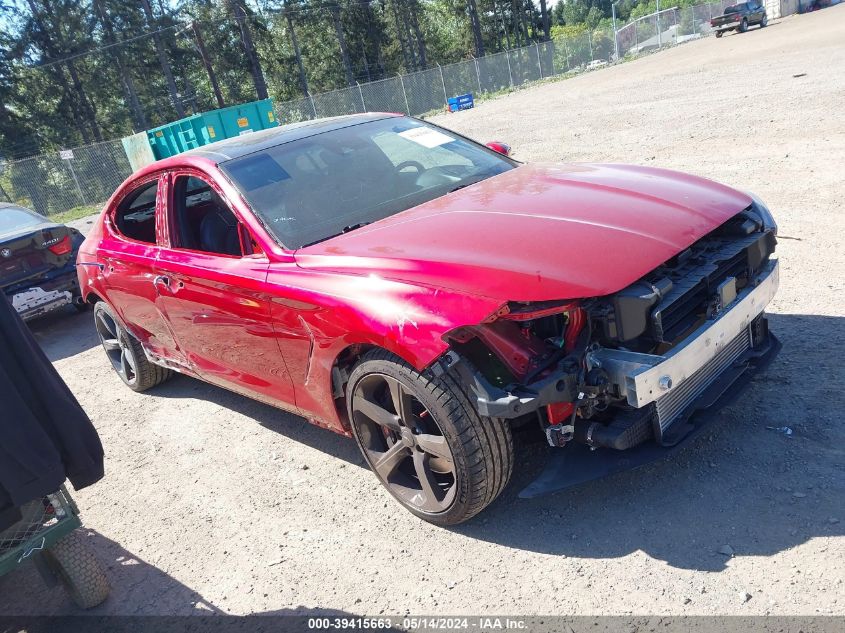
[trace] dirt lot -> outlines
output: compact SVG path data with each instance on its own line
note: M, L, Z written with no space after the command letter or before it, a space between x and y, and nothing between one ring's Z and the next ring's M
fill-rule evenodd
M768 29L695 42L630 63L509 95L464 113L437 118L439 122L482 140L500 139L513 144L520 159L629 162L687 170L758 192L777 214L781 229L782 287L771 308L773 328L785 347L767 374L754 382L747 398L726 411L714 431L676 459L546 498L522 501L515 494L537 472L538 447L520 449L521 468L504 496L476 521L450 531L424 524L399 508L364 467L352 442L265 406L187 378L179 378L147 395L132 394L111 371L95 339L90 315L50 318L34 325L37 336L98 427L107 451L107 479L76 495L92 542L113 579L113 596L96 612L117 614L258 613L326 609L362 614L446 613L677 614L845 614L845 487L843 443L845 328L845 184L845 5L771 24ZM64 595L45 591L30 567L0 579L0 614L74 612ZM790 438L768 428L788 426L795 430ZM727 544L736 553L732 558L717 551Z

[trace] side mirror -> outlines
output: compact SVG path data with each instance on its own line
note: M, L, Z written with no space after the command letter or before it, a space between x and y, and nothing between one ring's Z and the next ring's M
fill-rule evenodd
M496 141L493 141L486 143L486 146L496 152L501 154L508 157L511 153L511 147L507 144L502 142Z

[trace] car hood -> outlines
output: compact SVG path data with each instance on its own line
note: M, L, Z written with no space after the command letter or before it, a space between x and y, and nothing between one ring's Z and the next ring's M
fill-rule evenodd
M569 165L524 165L367 226L297 251L295 257L300 267L352 274L366 274L509 301L532 301L600 296L622 289L678 253L752 203L748 195L706 179L667 170L634 166L585 164Z

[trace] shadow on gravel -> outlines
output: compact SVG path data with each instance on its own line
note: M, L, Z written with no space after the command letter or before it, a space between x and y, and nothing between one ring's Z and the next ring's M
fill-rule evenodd
M100 345L94 326L94 322L91 309L80 314L74 307L67 306L40 318L32 320L28 324L31 331L49 359L54 362L73 356Z
M770 367L749 385L743 397L726 409L702 438L673 458L539 499L522 500L515 497L539 472L547 450L543 443L524 444L519 448L513 481L500 500L469 524L453 528L456 533L514 548L561 556L597 559L622 557L639 550L676 568L721 571L730 565L731 550L734 556L769 556L817 538L845 535L845 426L841 425L845 402L842 387L845 382L845 318L793 315L771 315L771 328L785 345ZM775 429L789 426L792 436Z
M75 606L61 586L47 587L33 564L26 564L9 574L0 578L0 616L61 615L109 615L113 614L130 615L175 615L218 614L222 612L196 592L98 532L84 527L81 529L104 569L111 585L111 592L107 600L97 607L84 612Z
M718 550L733 551L735 556L767 556L792 548L813 538L845 534L845 427L840 423L845 406L845 364L845 318L808 315L770 315L771 328L784 344L781 352L769 368L749 385L742 399L725 409L706 434L685 450L670 459L539 499L521 500L515 495L538 475L548 450L543 443L520 441L513 480L500 499L475 520L452 530L468 537L547 554L588 558L617 558L638 550L678 568L717 571L727 568L731 557ZM154 390L155 396L207 400L252 418L270 430L354 465L365 465L353 441L310 424L302 418L190 378L178 377ZM50 359L57 360L98 345L89 314L48 316L32 326ZM789 426L792 436L775 430Z
M253 419L266 428L276 433L354 465L365 467L365 463L354 441L331 431L315 426L296 414L289 413L219 387L185 376L177 376L149 392L156 396L167 398L191 398L205 400Z

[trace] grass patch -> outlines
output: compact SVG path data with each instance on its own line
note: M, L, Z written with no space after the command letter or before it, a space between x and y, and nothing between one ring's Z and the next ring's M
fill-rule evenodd
M49 215L50 220L60 223L65 223L86 217L93 214L99 213L102 207L103 206L99 204L88 205L78 206L65 211Z

